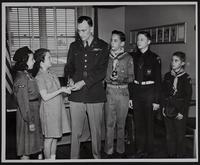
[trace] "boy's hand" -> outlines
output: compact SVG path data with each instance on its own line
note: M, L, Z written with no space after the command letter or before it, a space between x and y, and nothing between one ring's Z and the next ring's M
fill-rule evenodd
M133 109L133 104L132 100L129 100L129 108L132 109Z
M163 106L162 113L164 117L166 117L165 110L165 108Z
M178 115L176 117L177 120L179 120L183 119L183 115L180 113L178 113Z
M110 79L113 81L117 80L118 76L112 76L111 74Z
M34 132L35 130L35 125L33 124L29 124L29 131Z
M155 103L152 103L153 107L153 110L158 110L160 107L160 105Z

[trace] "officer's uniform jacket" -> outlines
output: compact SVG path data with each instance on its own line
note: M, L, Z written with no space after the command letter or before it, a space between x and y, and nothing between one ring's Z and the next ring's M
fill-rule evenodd
M154 103L159 103L160 99L161 81L161 61L159 56L153 52L148 49L145 53L142 53L139 51L133 54L134 69L135 79L135 81L139 84L133 83L134 84L129 84L130 97L133 101L134 97L134 86L139 85L143 86L142 83L142 82L146 83L147 82L154 82ZM144 85L147 86L149 85ZM152 88L152 85L151 86Z
M107 66L108 62L109 51L108 44L104 41L100 39L96 38L94 38L90 45L88 49L85 49L83 44L81 40L77 39L76 41L71 44L69 49L67 63L65 67L65 78L70 79L68 78L72 78L75 83L82 80L86 83L81 90L73 92L70 94L69 99L70 101L79 102L90 103L94 103L105 102L106 100L106 95L105 93L103 81L106 75Z

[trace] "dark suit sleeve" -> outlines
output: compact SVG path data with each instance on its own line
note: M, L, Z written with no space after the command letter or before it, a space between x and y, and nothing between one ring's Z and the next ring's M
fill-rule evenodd
M134 99L133 94L133 82L129 83L128 83L129 97L130 100L133 100Z
M191 78L188 76L187 75L185 86L185 102L187 105L188 107L189 105L189 103L191 99L192 95L192 85Z
M107 67L108 63L109 51L108 46L106 43L103 49L97 62L96 65L95 69L93 69L92 73L86 78L84 80L86 84L87 88L91 88L92 86L100 81L103 81L106 75Z
M131 74L133 79L131 79L133 80L129 82L128 85L129 95L129 99L132 100L134 99L134 93L133 95L134 89L133 90L134 85L134 81L133 83L135 77L134 72L134 61L133 57L134 57L132 53L129 53L132 57L130 61L132 62L128 62L131 64L132 63L131 67L127 69L129 69L129 74Z
M159 104L160 103L161 95L161 60L159 56L157 56L155 63L155 98L154 102Z
M18 106L18 110L19 110L22 117L24 121L28 123L32 121L29 120L31 119L30 110L29 104L28 95L27 80L22 77L20 78L16 81L15 80L14 87L14 93L17 100Z
M165 107L165 100L168 96L169 98L169 93L170 89L169 82L168 84L166 78L167 80L167 74L165 74L163 80L161 84L161 92L160 97L161 98L160 101L161 106L160 104L161 107Z
M74 48L73 44L71 44L68 52L67 58L67 62L64 68L64 75L65 81L68 81L69 78L73 78L72 77L75 71L74 61L73 50L74 50L73 46Z

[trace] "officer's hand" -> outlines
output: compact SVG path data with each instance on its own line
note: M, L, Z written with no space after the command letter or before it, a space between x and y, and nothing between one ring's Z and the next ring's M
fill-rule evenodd
M70 87L74 85L74 83L73 79L70 78L68 82L68 84Z
M179 120L183 119L183 115L180 113L178 113L178 115L176 117L177 120Z
M165 110L165 108L163 106L162 113L164 117L166 117Z
M73 91L76 91L82 89L82 88L85 84L86 83L82 80L77 82L71 87L72 92Z
M153 110L155 110L155 111L159 109L160 107L160 105L155 103L151 104L153 105Z
M35 130L35 124L29 124L29 131L34 132Z
M133 104L132 100L129 100L129 108L132 109L133 109Z
M71 88L73 87L61 87L61 91L68 94L71 94Z
M117 80L118 76L112 76L111 74L110 79L113 81Z

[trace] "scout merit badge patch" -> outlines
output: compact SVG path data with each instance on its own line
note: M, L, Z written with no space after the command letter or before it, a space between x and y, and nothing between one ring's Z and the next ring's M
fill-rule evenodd
M147 75L151 75L151 69L147 69Z

